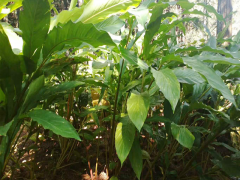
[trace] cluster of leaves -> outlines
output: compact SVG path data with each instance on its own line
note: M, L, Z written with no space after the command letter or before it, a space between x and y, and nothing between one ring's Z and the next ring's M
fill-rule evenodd
M106 152L110 154L106 163L111 175L115 179L128 156L132 167L138 179L147 179L148 175L160 167L160 171L156 176L165 179L185 178L195 176L205 179L211 179L215 177L239 177L239 162L240 154L238 150L216 139L230 132L238 133L233 129L240 126L240 115L238 107L240 106L239 86L240 52L239 40L240 32L234 39L228 39L230 44L226 49L220 45L225 41L221 35L216 38L210 34L208 40L200 46L183 46L176 43L177 36L175 32L177 26L185 34L185 24L191 22L201 25L197 18L183 17L169 11L170 6L181 6L184 10L183 14L194 14L208 16L211 12L220 20L225 21L211 6L200 3L196 4L183 0L174 2L149 0L142 2L138 0L113 0L105 1L93 0L87 1L79 8L75 7L77 1L72 0L69 10L64 11L51 18L51 0L15 0L10 12L23 5L23 9L20 14L19 29L15 29L5 23L0 23L0 136L0 174L1 176L13 152L16 136L23 124L29 124L29 137L39 129L38 124L60 136L59 142L65 150L61 157L65 157L69 147L75 146L75 141L95 141L95 137L100 134L105 138L109 138ZM223 157L217 151L217 146L222 146L231 151L229 156ZM190 9L196 6L203 6L208 13ZM0 11L7 8L8 0L0 2ZM97 125L98 129L93 132L90 127ZM141 178L142 170L146 169L145 177ZM71 143L65 147L62 142ZM116 160L115 151L120 161ZM66 142L66 137L72 140ZM5 16L1 13L0 18ZM62 159L57 166L61 165Z

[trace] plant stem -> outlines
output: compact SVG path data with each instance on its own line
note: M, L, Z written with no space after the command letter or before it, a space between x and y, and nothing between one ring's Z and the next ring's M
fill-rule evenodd
M114 107L113 118L111 124L111 134L110 139L111 144L109 158L111 162L113 157L113 155L112 157L113 153L114 141L115 123L117 110L118 98L120 86L121 79L124 63L124 58L122 63L120 72L119 77L118 83L117 90L115 98Z

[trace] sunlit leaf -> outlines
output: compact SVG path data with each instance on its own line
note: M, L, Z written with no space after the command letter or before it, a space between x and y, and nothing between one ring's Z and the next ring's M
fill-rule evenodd
M40 52L40 50L48 32L50 23L50 6L48 0L23 0L23 5L24 9L25 10L21 11L20 18L20 28L22 31L22 35L24 42L23 50L23 54L29 58L33 58L32 57L36 52L36 59L38 59Z
M46 129L48 129L52 131L56 134L67 138L73 138L80 141L80 138L77 132L72 125L72 124L60 116L59 116L54 113L53 112L39 109L36 109L27 114L30 117L41 125Z
M203 83L205 82L204 78L202 78L200 74L199 74L193 70L189 68L184 68L178 67L180 68L174 68L173 71L177 78L179 82L183 83L192 84Z
M128 10L134 7L136 7L140 4L141 0L100 0L102 1L96 0L90 0L84 8L84 10L82 14L78 20L76 21L78 22L80 21L84 23L94 23L94 24L102 21L111 15L119 13L124 13Z
M173 72L173 71L167 68L159 71L157 71L153 69L151 70L154 78L155 78L156 82L156 83L160 89L163 93L165 97L170 103L173 111L174 111L180 97L180 85L176 76Z
M63 25L59 25L52 30L48 35L43 48L43 57L44 59L56 51L62 50L66 45L68 48L73 47L77 47L81 45L84 42L96 47L104 45L115 46L115 45L110 37L107 32L97 30L92 24L83 24L82 22L74 23L70 21L68 23Z
M127 109L129 117L138 130L141 131L141 129L146 119L148 112L150 104L150 98L148 93L146 91L145 93L139 94L137 94L131 93L131 95L127 102Z
M183 146L189 149L191 149L193 145L195 138L192 134L186 127L177 125L178 124L172 123L171 124L171 129L173 137Z
M124 117L126 120L123 122L118 123L116 130L115 137L115 146L118 158L120 159L122 166L123 164L123 163L126 159L132 147L133 141L134 143L135 133L135 128L133 124L131 122L128 117Z
M196 71L200 73L205 76L210 85L214 88L220 91L224 97L234 104L236 105L235 99L234 98L227 86L225 85L223 81L214 71L214 70L209 67L205 65L200 61L196 60L195 58L187 57L185 58L183 58L185 64L189 65L190 66Z

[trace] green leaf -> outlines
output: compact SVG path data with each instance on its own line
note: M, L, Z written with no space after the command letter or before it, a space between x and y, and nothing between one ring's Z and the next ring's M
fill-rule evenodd
M0 23L2 26L6 34L7 35L12 48L12 51L17 55L21 53L22 51L23 45L23 41L22 37L18 36L15 32L14 28L10 25L6 23L2 22L0 22Z
M70 5L69 10L72 10L75 6L76 8L76 6L78 2L78 0L71 0L71 1Z
M112 16L105 20L96 24L95 23L95 27L99 30L101 30L109 32L113 34L114 34L122 28L125 23L125 22L118 17L119 16L113 15L115 16Z
M197 56L194 56L195 59L205 62L213 63L217 63L231 65L238 65L238 66L240 65L240 61L237 59L232 58L219 55L201 55Z
M143 1L139 7L138 8L129 10L129 13L134 15L136 18L139 24L141 24L144 28L146 21L147 23L149 12L148 8L151 3L155 3L155 0L146 0L148 1Z
M198 51L202 52L200 51L205 51L209 52L218 53L226 56L227 57L232 57L233 59L233 55L229 52L225 51L227 50L219 49L214 49L208 46L206 46L202 48L198 48L191 46L190 47L179 49L177 49L175 53L178 53L192 51Z
M145 92L141 94L137 94L131 93L131 95L127 102L127 108L128 114L131 120L136 127L139 131L140 132L143 125L146 119L148 112L150 104L150 97L148 93L146 92Z
M179 56L174 55L176 54L168 54L162 58L161 63L162 64L167 63L165 62L177 61L181 63L183 62L182 58Z
M28 116L32 118L34 122L35 121L37 122L41 125L46 129L48 129L54 132L55 134L60 135L67 138L73 138L80 141L79 135L78 134L72 124L63 118L50 111L38 109L36 109L28 113Z
M201 11L195 9L192 11L185 10L182 14L190 14L199 15L206 16L211 18L212 17L208 14L206 14Z
M122 93L123 93L130 90L131 89L141 84L143 82L140 80L135 80L130 82L125 86L124 86L122 90L121 89Z
M80 21L84 23L92 23L94 24L102 21L111 15L120 13L124 13L128 10L134 7L136 7L140 4L141 0L112 0L104 1L94 0L90 0L90 1L85 7L83 13L77 21L78 22Z
M76 7L71 10L64 10L62 11L57 15L51 18L50 28L49 29L51 30L60 23L63 24L64 24L71 20L72 21L74 22L75 21L80 17L83 12L84 7L79 8L77 7Z
M158 31L161 24L161 22L163 11L164 8L168 7L168 4L158 4L157 7L156 5L152 11L152 15L149 22L147 26L147 29L144 38L144 47L143 52L147 58L150 50L149 44L152 39L157 31Z
M179 82L183 83L192 84L198 84L198 83L200 84L205 82L205 80L201 77L202 76L193 70L192 69L179 67L180 68L174 68L173 71L177 78Z
M186 127L177 125L178 124L172 123L171 124L171 129L173 137L183 146L189 149L191 149L193 145L195 138L192 134Z
M120 159L121 163L122 166L123 164L123 163L126 159L132 147L133 141L134 143L135 133L135 128L133 124L131 122L128 117L123 117L127 120L124 122L122 122L118 123L116 130L115 139L115 146L118 157Z
M188 10L194 7L195 4L190 2L187 0L180 0L176 3L179 5L183 8L183 9Z
M29 89L27 95L23 104L23 108L22 111L25 112L31 103L32 102L34 101L32 100L38 97L36 96L42 88L44 85L44 75L41 76L36 79L30 84Z
M222 146L235 153L240 152L238 150L232 147L225 143L219 142L213 142L212 144L219 146Z
M224 83L220 76L217 75L214 71L214 70L209 67L205 65L201 62L197 60L194 58L188 57L184 57L186 58L183 58L185 64L189 65L190 66L196 71L200 73L205 76L210 85L214 88L220 91L224 97L234 104L235 106L236 104L235 100L234 98L227 86Z
M1 0L0 5L0 20L6 16L10 13L22 6L22 1L24 0ZM6 9L8 10L8 13L2 13L2 11L1 7L8 4L8 2L14 2L12 3L7 6L6 5Z
M222 15L218 13L214 7L210 5L208 5L204 3L198 3L197 5L203 6L208 12L213 13L214 13L218 20L223 21L224 21L224 19Z
M22 12L21 10L20 19L20 28L22 31L22 35L24 42L23 50L23 54L29 58L32 58L36 52L36 59L38 59L40 54L40 50L48 32L50 23L50 6L48 0L24 0L23 2L23 6L24 10Z
M62 50L66 44L68 48L73 47L77 47L81 45L84 42L96 47L104 45L115 46L115 45L110 37L107 32L99 31L91 24L83 24L82 22L74 23L70 21L67 24L55 27L48 35L43 48L43 59L47 58L48 56L57 51L58 51Z
M122 47L120 47L120 51L122 55L127 62L132 65L137 65L138 59L137 54L135 54L135 53L128 50L129 49L125 49Z
M139 142L139 140L135 138L135 139L132 146L131 150L129 154L129 159L131 163L131 165L138 179L140 180L141 173L142 171L143 163L142 152Z
M167 68L159 71L152 69L153 78L154 77L158 86L163 93L166 99L170 102L173 111L173 113L180 97L180 85L177 78L173 72L173 71Z
M20 67L20 61L17 55L14 54L11 47L9 40L1 24L0 25L0 60L1 66L3 65L8 66L4 69L9 69L10 73L9 73L14 83L16 94L19 95L21 91L22 85L22 73ZM1 69L2 71L2 66Z
M216 160L212 161L218 166L226 173L231 177L240 177L240 170L239 172L240 167L240 163L239 159L235 159L230 157L224 157L222 161Z
M84 82L78 81L68 81L70 82L65 82L59 85L53 86L47 86L41 89L40 95L40 99L39 100L47 99L49 97L53 95L55 95L59 93L66 93L70 90L74 88L85 84Z
M13 122L14 121L10 121L10 122L4 125L5 126L0 126L0 136L6 136L7 133Z
M113 176L109 179L112 180L117 180L119 179L115 176Z

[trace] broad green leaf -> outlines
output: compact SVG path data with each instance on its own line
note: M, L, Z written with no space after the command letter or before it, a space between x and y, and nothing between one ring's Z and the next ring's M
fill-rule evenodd
M74 88L85 84L84 82L78 81L68 81L70 82L65 82L59 85L51 86L45 86L45 87L41 89L40 94L40 98L39 100L47 99L49 97L53 95L55 95L59 93L65 93Z
M176 3L179 5L183 8L183 9L188 10L194 7L195 4L190 2L187 0L180 0Z
M23 6L24 10L22 12L21 10L20 21L20 28L22 31L22 36L24 41L23 52L24 55L31 59L34 54L37 53L36 55L36 59L38 59L40 52L41 47L45 39L49 29L50 21L50 6L48 0L23 0Z
M230 157L224 157L222 161L216 160L212 161L218 166L226 173L231 177L240 177L240 170L239 172L240 167L240 163L239 159L235 159Z
M110 107L106 106L96 106L92 107L80 113L80 115L78 112L79 117L84 117L88 115L89 114L95 113L100 110L106 110Z
M64 24L71 20L72 21L74 22L76 20L80 17L83 12L84 7L83 9L83 7L80 8L76 7L71 10L64 10L62 11L57 15L51 18L50 28L49 29L51 30L60 23L63 24Z
M161 64L163 64L167 62L176 61L177 61L181 63L183 62L182 58L179 56L174 55L176 54L169 54L165 56L164 56L161 61Z
M18 95L20 94L22 86L22 73L20 67L20 61L17 55L14 54L11 47L9 40L1 24L0 25L0 59L1 65L6 65L10 72L11 73L9 73L11 77L15 87L16 93Z
M240 65L240 61L237 59L232 58L219 55L200 55L198 56L194 56L195 59L205 62L216 63L231 65L238 65L238 66Z
M152 69L153 78L154 77L158 86L163 93L166 99L170 102L173 111L173 113L180 97L180 85L176 76L173 72L173 71L167 68L159 71Z
M24 0L1 0L0 4L0 20L6 16L10 13L22 6L22 1ZM6 7L7 12L8 11L7 13L2 13L3 8L2 10L1 7L5 5ZM14 2L10 4L11 5L6 6L8 3L9 2Z
M28 113L28 116L32 118L34 122L35 121L37 122L41 125L46 129L48 129L52 131L56 134L67 138L73 138L80 141L80 138L77 132L70 122L50 111L38 109L36 109Z
M204 83L205 82L204 78L202 78L200 74L199 74L193 70L189 68L184 68L180 67L178 68L174 68L173 71L177 78L179 82L183 83L192 84Z
M124 13L128 10L134 7L136 7L140 4L141 0L100 0L102 1L96 0L90 0L90 1L85 7L83 13L77 21L78 22L80 21L84 23L91 23L95 24L102 21L111 15L120 13Z
M225 51L227 50L219 49L214 49L208 46L206 46L202 48L197 48L192 46L190 47L179 49L177 49L175 53L178 53L192 51L204 51L216 53L222 54L226 56L226 57L230 57L233 58L233 55L229 52Z
M196 71L200 73L205 76L210 85L214 88L220 91L224 97L234 104L235 106L236 104L235 100L234 98L227 86L224 83L220 76L217 75L214 71L214 70L209 67L205 65L201 62L197 60L194 58L188 57L184 57L186 58L183 58L185 64L189 65L190 66Z
M192 11L185 10L182 14L190 14L199 15L206 16L210 18L212 17L208 14L206 14L201 11L195 9Z
M122 28L125 23L125 22L118 17L119 16L113 15L115 16L112 16L105 20L96 24L95 23L95 27L99 30L101 30L109 32L113 34L114 34Z
M208 39L207 46L209 46L214 49L218 48L217 47L217 42L216 37L212 36Z
M0 126L0 136L6 136L7 133L13 122L14 121L10 121L10 122L4 125L5 126Z
M132 65L137 65L138 59L137 54L134 54L136 53L129 51L131 50L125 49L122 47L120 47L120 51L122 55L127 62Z
M129 159L131 163L131 165L138 179L140 180L141 173L142 171L143 163L142 152L139 142L139 140L135 138L135 139L132 146L131 150L129 154Z
M91 24L83 24L82 22L74 23L70 21L68 23L63 25L59 25L52 30L48 35L43 48L43 59L47 58L48 56L57 51L58 51L62 50L66 44L68 48L73 47L77 47L81 45L84 42L96 47L104 45L115 46L115 45L110 37L107 32L99 31Z
M171 124L171 129L173 137L183 146L189 149L191 149L193 145L195 138L192 134L186 127L177 125L178 124L172 123Z
M36 79L30 84L29 89L27 95L23 104L23 108L22 111L24 112L29 109L27 109L29 105L30 104L32 104L30 103L34 101L32 100L38 97L36 97L37 95L44 85L44 75L43 75L41 76Z
M232 147L225 143L221 142L213 142L212 144L219 146L222 146L235 153L240 152L238 150L233 147Z
M118 157L120 159L121 163L122 166L127 157L132 147L133 141L134 143L135 133L135 128L133 124L131 122L128 117L123 117L127 120L124 122L122 122L118 123L116 130L115 137L115 146Z
M23 44L23 39L15 33L15 32L14 28L10 25L6 23L2 22L0 22L0 23L2 26L6 34L7 35L12 48L12 51L17 55L21 53L22 52Z
M129 117L133 123L139 131L140 132L143 125L146 119L148 112L150 104L150 97L148 93L146 92L141 94L137 94L131 93L131 94L130 98L127 101L127 109Z
M123 93L137 86L138 85L139 85L143 82L140 80L136 80L129 82L126 86L125 85L121 91L123 92Z
M161 24L161 22L163 11L164 8L168 7L168 4L157 4L159 5L155 6L151 13L152 13L152 15L149 22L147 26L147 29L144 38L144 47L143 52L147 58L150 50L149 44L152 39L157 31L158 31Z
M208 12L213 13L214 13L218 20L223 21L224 21L224 19L222 15L218 13L214 7L210 5L208 5L204 3L198 3L197 5L203 6Z
M146 0L148 1L143 1L139 7L138 8L129 10L129 13L134 15L136 18L139 24L140 24L144 27L146 22L147 22L149 14L149 10L148 7L151 3L155 3L155 0Z

